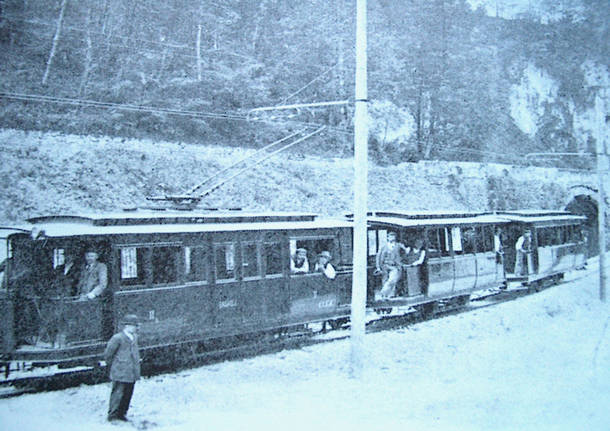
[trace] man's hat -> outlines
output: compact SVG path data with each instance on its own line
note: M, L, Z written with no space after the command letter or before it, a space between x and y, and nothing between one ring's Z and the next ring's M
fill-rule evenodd
M139 320L137 316L133 314L126 314L121 321L121 324L124 325L130 325L137 326L139 322Z
M325 257L330 260L331 259L331 255L329 251L323 251L318 254L318 257Z
M297 254L306 254L307 252L308 251L304 248L297 248L296 251Z

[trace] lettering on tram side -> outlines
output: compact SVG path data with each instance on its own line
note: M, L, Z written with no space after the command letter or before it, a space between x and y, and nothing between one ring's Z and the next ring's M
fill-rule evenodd
M319 301L318 306L318 308L334 308L335 306L335 298L331 298L321 301Z
M221 301L220 300L218 307L220 309L236 307L237 305L237 304L236 300L232 299L229 300Z

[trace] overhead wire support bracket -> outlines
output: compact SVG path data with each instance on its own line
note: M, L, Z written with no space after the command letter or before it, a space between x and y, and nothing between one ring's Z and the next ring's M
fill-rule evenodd
M248 111L247 118L250 119L253 113L270 111L279 110L285 110L294 109L298 110L302 108L321 107L329 106L346 105L350 103L350 100L338 100L336 101L316 102L308 103L304 103L284 105L269 106L265 107L254 108Z

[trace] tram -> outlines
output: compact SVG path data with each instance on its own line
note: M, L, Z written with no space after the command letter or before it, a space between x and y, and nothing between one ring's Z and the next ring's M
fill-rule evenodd
M349 320L351 310L353 217L328 218L308 213L288 212L258 213L235 210L150 210L84 215L54 215L29 218L27 225L13 229L6 237L7 255L0 292L0 339L2 362L25 361L38 365L97 364L106 343L124 315L135 314L141 319L139 344L145 361L169 348L214 348L226 340L237 343L245 337L264 335L276 336L317 323L336 329ZM581 229L584 217L558 211L462 212L412 212L393 210L368 213L367 312L379 316L398 309L432 313L440 307L465 305L475 292L504 289L511 284L537 285L547 280L558 281L565 272L585 265L585 245ZM379 272L377 258L391 232L404 248L397 282L391 295L379 296L387 276ZM103 288L93 295L83 293L80 280L88 265L97 265L104 280ZM291 263L297 253L309 263L298 272ZM69 265L81 276L67 277ZM94 255L94 263L89 262L89 254Z

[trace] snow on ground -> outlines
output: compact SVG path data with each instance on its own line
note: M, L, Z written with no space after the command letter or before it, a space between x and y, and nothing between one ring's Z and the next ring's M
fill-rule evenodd
M105 419L110 383L0 400L0 430L78 430L149 429L160 430L354 430L610 430L610 305L599 301L598 273L594 264L588 270L571 273L572 281L508 303L414 325L406 329L367 335L365 341L367 356L362 379L349 378L350 341L341 341L239 361L228 362L163 376L142 379L137 383L127 424L108 424Z

